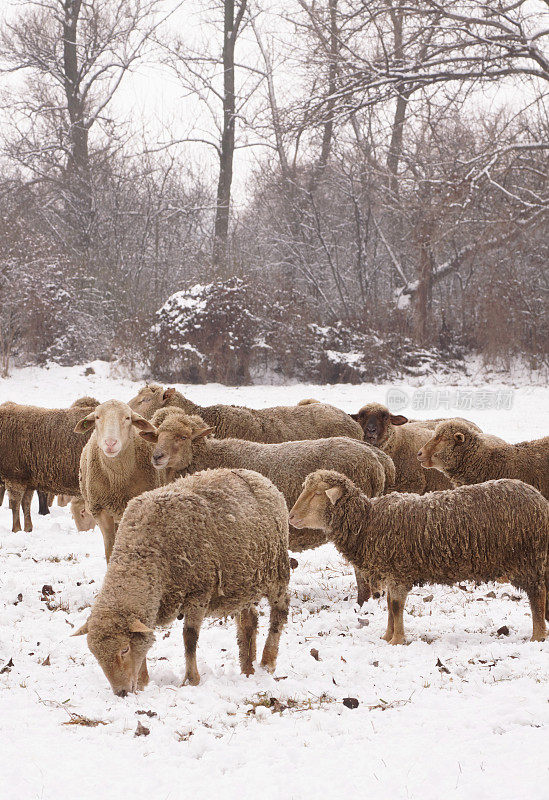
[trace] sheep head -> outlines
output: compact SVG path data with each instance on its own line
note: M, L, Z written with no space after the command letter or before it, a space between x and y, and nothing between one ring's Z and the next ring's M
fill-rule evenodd
M97 444L108 458L114 458L124 450L133 435L133 429L143 432L154 432L155 428L149 421L134 411L125 403L115 400L110 400L97 406L94 411L79 421L74 430L78 433L87 433L91 428L95 428Z
M317 470L307 476L303 484L302 491L290 512L289 521L294 528L308 528L326 530L330 527L331 509L347 493L349 486L354 487L351 481L343 475L337 472L329 470Z
M132 410L136 411L147 419L151 419L156 411L167 404L174 393L176 389L166 389L159 384L151 383L143 387L134 398L129 401L128 404Z
M86 634L89 648L102 669L116 695L123 697L144 687L146 681L143 674L144 663L147 653L154 641L153 630L146 625L137 617L131 615L126 619L122 613L111 614L93 611L89 619L73 636Z
M357 414L351 414L351 417L357 421L362 427L364 434L364 439L367 443L381 448L386 444L391 432L391 426L399 426L408 422L407 416L399 415L393 415L384 405L377 403L371 403L362 407Z
M151 421L156 428L154 433L145 432L139 433L142 437L155 444L151 459L153 466L157 469L169 469L177 472L181 472L189 467L192 461L193 453L193 444L213 432L214 428L208 427L201 417L194 415L187 415L180 409L173 407L158 410Z
M431 439L430 438L416 455L423 468L432 468L443 471L457 469L464 453L474 445L478 438L478 433L466 423L456 419L450 419L438 424Z

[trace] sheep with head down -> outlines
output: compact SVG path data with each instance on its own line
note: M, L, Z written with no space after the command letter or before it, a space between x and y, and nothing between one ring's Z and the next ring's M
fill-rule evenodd
M314 469L334 467L350 477L370 496L382 494L394 482L394 469L391 459L384 453L361 442L343 437L267 444L236 439L217 439L209 437L214 429L206 424L200 416L186 414L176 407L167 407L156 412L152 419L154 430L141 432L140 436L153 443L152 462L157 469L165 470L168 481L179 475L220 467L252 469L268 477L283 494L289 506L297 499L303 479ZM290 529L290 550L297 551L309 549L325 543L325 537L319 531ZM359 590L359 604L369 598L369 590L357 571L357 582Z
M266 596L270 606L269 631L260 664L270 673L275 670L281 632L287 619L289 602L288 513L283 497L269 480L253 471L218 469L197 473L136 497L130 501L121 521L103 585L87 621L74 635L87 634L88 644L116 694L122 696L145 687L149 680L146 655L154 640L154 629L184 616L183 638L186 662L184 682L196 686L200 680L196 659L196 650L201 625L205 617L236 615L239 655L242 674L249 675L254 673L258 616L255 604Z
M546 637L545 619L549 620L549 568L548 557L549 535L549 503L536 489L520 481L505 479L421 495L394 493L370 499L346 476L332 470L319 470L308 476L303 485L303 491L290 512L290 525L323 529L341 553L374 583L387 585L388 623L384 638L392 644L404 644L403 611L407 595L414 586L432 583L449 585L465 580L483 582L497 580L504 573L513 585L526 592L531 606L533 626L532 640L541 641Z

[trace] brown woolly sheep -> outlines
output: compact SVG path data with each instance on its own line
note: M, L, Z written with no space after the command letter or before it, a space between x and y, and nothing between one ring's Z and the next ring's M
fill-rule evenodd
M365 573L372 581L387 584L388 624L384 638L392 644L404 644L403 611L407 595L414 585L429 583L451 585L461 580L493 581L505 574L513 585L527 592L532 612L533 628L532 641L544 640L546 633L544 617L549 618L549 605L546 601L549 579L548 549L549 543L549 504L536 489L520 481L500 480L422 495L393 493L371 500L346 477L336 472L320 470L308 476L300 496L290 513L290 522L295 526L319 527L324 530L342 554Z
M85 624L75 635L87 633L89 647L101 666L115 693L122 696L148 684L146 654L154 640L154 628L185 616L183 634L186 662L185 682L196 686L200 680L196 662L196 649L201 625L205 616L222 617L237 613L237 639L242 673L248 676L254 672L258 615L254 604L266 596L271 607L269 631L260 665L273 673L275 669L281 631L287 619L289 602L288 513L283 497L268 479L252 471L218 469L198 473L132 499L122 518L102 589Z
M13 517L13 531L20 530L19 507L23 506L26 532L32 530L30 507L33 492L78 494L78 470L80 455L86 440L74 433L74 426L84 413L89 412L99 403L91 397L78 399L69 409L50 409L21 405L10 402L0 405L0 473L8 489Z
M140 436L156 444L152 453L152 463L158 469L165 469L168 481L179 475L218 467L252 469L268 477L283 494L290 508L300 493L302 482L311 471L321 468L335 468L352 478L368 496L380 495L393 484L395 476L393 463L385 453L370 447L363 442L341 437L268 444L235 439L222 439L206 438L213 430L197 415L190 415L175 407L167 407L156 412L152 419L155 432L141 432ZM291 528L289 542L291 551L300 551L323 545L326 540L323 534L313 530L297 531ZM358 601L361 605L371 595L368 588L357 572Z
M188 414L201 416L208 425L215 427L217 439L233 438L266 443L278 443L286 441L326 438L334 436L344 436L354 439L363 440L362 429L349 415L337 408L321 403L308 403L295 406L279 406L263 409L255 409L230 405L218 405L201 407L186 398L173 388L164 388L156 384L149 384L141 389L137 396L128 402L130 407L149 420L158 409L168 406L176 406Z
M516 478L537 488L549 500L549 437L515 444L510 444L497 437L472 430L470 426L458 419L442 421L436 428L433 436L422 446L417 455L418 460L427 471L439 470L455 485L473 484L492 479L505 478Z
M97 406L93 412L78 421L74 429L77 434L93 432L82 452L80 463L80 492L86 508L97 523L103 535L106 560L109 561L118 524L130 499L164 483L164 476L152 467L149 446L136 432L155 432L153 425L120 401L111 400Z
M370 403L362 408L357 417L364 432L364 438L367 443L381 449L391 457L394 463L396 473L394 489L401 492L416 492L420 494L427 492L452 487L451 482L439 473L422 471L417 459L417 452L431 436L429 429L416 423L409 423L404 415L394 415L384 406L378 403Z

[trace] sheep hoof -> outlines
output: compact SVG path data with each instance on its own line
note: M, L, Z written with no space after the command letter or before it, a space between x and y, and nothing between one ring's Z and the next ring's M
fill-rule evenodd
M544 634L535 634L531 637L530 641L534 642L538 642L545 641L546 639L546 633Z
M13 533L20 532L22 529L20 525L17 525L12 527L12 531Z
M389 640L389 644L394 645L403 645L407 642L406 641L404 636L397 636L393 635L393 637Z
M246 677L250 677L251 675L255 674L255 670L252 664L251 663L243 666L242 665L241 671Z
M197 672L193 673L188 671L185 675L182 686L188 685L197 686L200 682L200 676Z
M27 524L24 528L24 531L29 533L32 532L33 528L32 525L27 526Z
M261 667L270 674L274 674L276 665L270 662L265 662L261 661Z
M387 632L380 637L381 639L386 641L389 642L392 640L394 634Z

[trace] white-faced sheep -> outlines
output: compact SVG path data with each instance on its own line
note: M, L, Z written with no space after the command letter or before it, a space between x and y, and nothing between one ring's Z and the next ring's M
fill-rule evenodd
M417 456L420 463L426 469L427 473L440 470L456 486L502 478L515 478L530 484L539 490L549 500L549 437L515 444L508 443L498 437L478 432L459 419L443 421L437 426L432 437L420 449Z
M287 619L289 599L288 512L282 495L266 478L252 471L219 469L198 473L142 495L130 501L121 522L103 586L87 622L75 635L87 633L89 647L101 666L115 693L123 696L148 684L146 654L154 640L153 629L183 616L186 665L184 683L198 684L200 679L196 661L196 650L201 624L205 616L221 617L237 614L237 638L242 672L247 676L254 672L258 615L254 605L266 596L271 608L269 632L260 664L273 673L275 669L281 631Z
M150 423L123 403L115 400L111 400L97 406L92 413L79 420L75 427L76 433L93 433L83 450L80 461L80 491L87 510L97 522L103 535L106 559L109 560L113 545L117 526L130 499L165 482L164 478L151 464L150 446L136 432L154 432L155 428Z
M359 422L364 432L364 439L368 444L380 448L393 459L396 475L394 489L401 492L416 492L420 494L427 492L452 487L450 481L439 473L422 470L417 459L417 451L431 438L431 431L423 425L409 422L405 416L392 414L386 407L378 403L370 403L362 408L357 416Z
M370 499L348 478L336 472L320 470L307 477L300 497L289 514L292 526L320 527L345 557L363 571L372 582L387 585L388 623L384 638L392 644L404 644L403 611L407 595L413 586L431 583L450 585L467 579L482 582L497 580L504 573L513 585L527 592L532 612L534 641L544 640L546 633L544 617L549 618L549 606L546 602L549 579L548 551L549 541L549 504L537 490L521 481L511 480L492 481L424 495L392 493L379 498Z
M19 508L22 503L26 531L32 531L30 504L33 492L79 494L78 478L79 460L86 439L74 433L74 426L83 414L89 413L98 403L93 399L85 396L66 409L50 409L20 405L9 401L0 406L0 473L8 489L13 517L13 531L20 530Z
M341 436L362 440L363 436L361 428L350 416L338 408L322 403L309 403L292 406L279 406L262 409L254 409L231 405L217 405L201 407L186 398L173 388L164 388L156 384L151 384L142 388L136 397L129 401L129 406L149 420L158 409L168 406L177 406L190 415L199 415L210 426L215 427L216 437L220 439L229 437L259 442L270 443Z
M380 495L393 484L395 475L392 461L386 454L362 442L342 437L268 444L235 439L223 439L207 438L213 430L199 416L186 414L178 408L169 407L157 411L151 420L156 431L139 433L144 439L156 444L152 453L152 462L157 469L165 469L168 480L178 475L219 467L252 469L268 477L283 494L290 508L300 493L302 482L311 471L321 468L336 468L354 480L368 496ZM324 535L318 531L290 529L290 549L294 551L306 550L326 542ZM357 572L358 601L361 605L369 596L369 589Z

